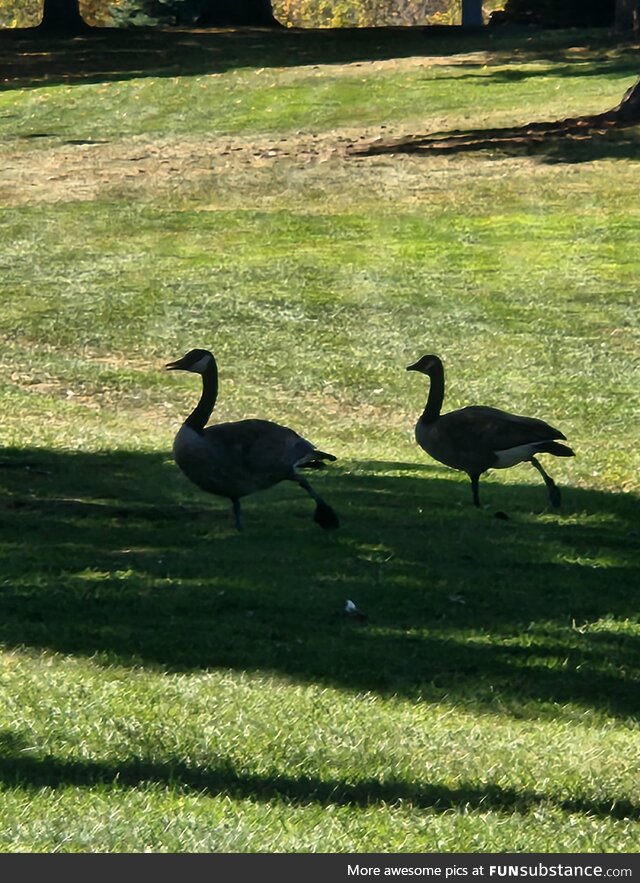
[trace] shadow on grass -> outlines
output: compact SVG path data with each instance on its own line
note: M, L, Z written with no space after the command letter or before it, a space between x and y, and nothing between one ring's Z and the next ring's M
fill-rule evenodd
M549 123L546 131L533 125L492 129L440 132L427 136L414 136L385 142L380 139L374 144L358 146L351 154L366 156L403 153L418 155L452 155L460 153L485 152L506 156L533 156L550 163L579 163L605 159L640 159L640 123L629 127L594 125L578 123L563 127Z
M98 786L136 787L145 783L156 783L162 786L187 788L206 796L224 795L237 800L249 799L260 801L284 800L293 805L318 804L366 807L378 804L408 806L445 812L455 809L491 811L526 814L543 804L552 805L565 812L610 819L640 820L640 806L628 800L574 798L570 799L554 798L547 793L507 788L493 783L483 784L468 783L455 788L435 783L410 785L402 781L381 782L373 779L352 783L306 776L260 775L236 769L230 764L213 767L190 766L180 762L161 763L140 758L120 763L104 763L92 761L61 761L49 756L34 757L24 755L29 742L9 731L0 734L0 781L5 787L58 788L64 786L92 787Z
M466 61L456 67L449 76L441 75L437 79L464 80L472 79L478 84L493 85L497 83L506 86L515 83L543 78L605 77L618 78L638 76L637 51L627 51L623 50L604 58L602 54L588 52L564 52L556 50L546 54L542 50L538 53L517 52L512 54L498 52L492 55L489 61ZM535 63L536 67L505 67L510 62L519 62L523 65Z
M365 142L349 147L348 156L371 156L387 154L440 155L453 155L476 152L487 152L494 155L511 156L530 155L551 163L579 163L608 158L638 160L640 156L640 116L635 102L633 111L624 105L624 98L619 106L597 114L550 121L536 121L517 126L439 131L424 135L412 135L395 138L378 137L372 142Z
M465 31L458 27L431 26L418 28L292 29L221 29L217 30L136 28L126 30L92 29L85 34L69 38L57 38L32 30L0 30L0 45L3 57L3 77L0 89L26 88L59 83L90 83L150 76L157 77L218 73L241 67L276 67L368 61L415 56L436 55L441 56L485 50L498 53L502 64L510 59L522 62L542 57L567 68L574 75L578 72L572 63L585 60L575 55L576 45L596 54L601 61L604 46L620 52L620 42L602 30L542 33L516 29L497 32L490 29ZM625 61L607 61L607 71L616 64L626 70Z
M344 526L328 534L313 524L310 500L293 485L283 485L246 501L244 534L234 532L227 503L193 492L172 463L161 455L134 453L95 454L0 450L0 557L3 575L0 596L0 641L7 647L31 647L125 664L141 664L176 671L216 668L257 671L353 689L467 703L527 717L561 713L561 706L592 708L624 716L636 715L640 640L637 636L638 500L630 495L565 488L562 516L540 514L547 501L544 485L495 484L485 478L481 489L488 512L473 509L468 482L427 465L358 462L349 473L331 468L314 478L314 485L338 510ZM343 613L348 598L369 614L366 620L352 620ZM495 509L510 513L509 521L492 518Z

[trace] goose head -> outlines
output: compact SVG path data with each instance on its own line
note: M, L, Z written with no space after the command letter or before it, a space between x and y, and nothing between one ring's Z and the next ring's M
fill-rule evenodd
M214 358L211 352L203 349L192 349L181 358L165 365L166 370L182 370L203 375L207 369L213 364Z
M434 368L441 364L441 362L438 356L428 354L422 356L418 361L411 365L407 366L406 371L416 371L426 375L430 375Z

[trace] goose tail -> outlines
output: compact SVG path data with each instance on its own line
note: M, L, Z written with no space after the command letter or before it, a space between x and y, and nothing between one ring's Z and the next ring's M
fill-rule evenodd
M318 450L314 450L308 459L297 464L297 469L322 469L326 468L326 464L322 461L326 460L333 461L337 459L334 455Z
M549 441L537 447L536 453L548 453L560 457L570 457L575 456L574 451L566 445L561 444L555 441Z
M313 455L314 459L336 461L336 456L329 453L318 450L314 450Z

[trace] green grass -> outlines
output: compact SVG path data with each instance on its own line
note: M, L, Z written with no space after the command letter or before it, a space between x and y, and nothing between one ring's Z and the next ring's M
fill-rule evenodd
M638 332L638 131L630 129L580 143L555 142L515 151L349 158L321 147L338 138L493 127L604 109L615 104L636 73L631 50L578 33L476 39L365 32L364 36L319 34L143 36L131 71L103 36L86 77L70 50L49 58L49 83L33 64L0 94L1 193L0 434L0 851L113 851L411 851L636 852L640 847L638 776ZM340 459L313 482L341 515L341 531L325 535L311 521L310 501L294 487L281 486L246 501L246 532L235 534L227 504L192 489L170 460L171 438L199 394L196 378L164 374L162 365L195 345L214 349L221 369L219 420L259 415L291 425ZM485 510L473 510L468 479L426 459L411 435L427 386L403 368L427 350L443 356L448 376L446 408L481 402L544 418L565 431L578 456L546 463L564 492L562 513L550 513L538 474L524 466L486 475L480 484ZM182 157L169 189L153 177L141 187L119 166L94 166L94 157L135 157L152 150ZM277 144L285 137L291 155L268 161L233 146ZM363 622L343 617L347 597L369 614ZM70 174L55 163L66 154L84 158ZM231 151L202 162L204 148L219 143ZM318 145L319 155L296 156L295 144ZM73 188L98 169L90 191Z

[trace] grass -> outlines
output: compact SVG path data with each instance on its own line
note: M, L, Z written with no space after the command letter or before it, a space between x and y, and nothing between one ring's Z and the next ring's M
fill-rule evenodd
M499 126L603 109L616 103L636 73L632 52L590 32L475 37L405 31L356 34L140 34L136 63L101 34L84 68L76 56L85 44L54 44L47 72L23 53L33 45L12 40L14 78L0 95L2 311L0 315L0 559L0 849L6 852L414 851L637 852L640 847L637 771L638 611L637 129L578 144L556 140L531 150L357 158L338 149L343 140ZM293 487L279 487L246 502L246 533L236 535L227 505L191 488L170 461L170 440L199 392L194 378L163 374L162 365L194 346L213 348L221 366L219 420L261 415L291 425L340 458L314 483L341 515L342 530L326 535L312 523L309 500ZM564 491L562 513L549 513L540 477L523 466L483 477L483 511L474 511L467 479L428 460L411 437L427 388L403 368L426 350L441 353L448 373L446 408L482 402L547 419L564 430L578 457L546 464ZM363 622L343 617L347 597L369 614Z

